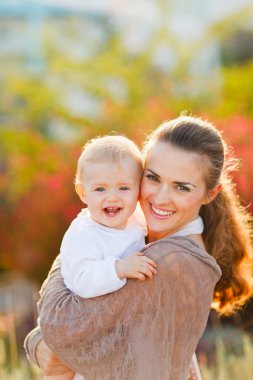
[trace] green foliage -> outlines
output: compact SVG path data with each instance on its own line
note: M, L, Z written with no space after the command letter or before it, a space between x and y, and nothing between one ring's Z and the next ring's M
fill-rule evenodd
M29 72L25 71L21 69L11 73L7 73L1 84L2 89L1 98L1 106L2 124L6 125L6 128L14 128L18 131L33 129L34 130L45 134L49 119L59 106L57 91L52 88L40 75L29 74Z
M241 66L234 66L227 68L223 68L222 73L223 86L220 92L219 103L216 111L220 118L229 116L234 115L243 115L253 119L253 99L252 94L253 72L253 62L249 60L249 62Z
M7 66L6 61L2 61L4 75L1 79L0 110L0 206L1 240L0 270L19 270L41 282L58 251L63 234L71 220L82 206L74 192L73 183L77 158L81 147L88 138L113 132L125 134L141 145L147 134L164 120L177 116L184 110L211 120L224 132L224 136L234 148L237 154L246 163L235 177L242 197L246 205L251 202L253 169L251 155L253 119L253 97L252 93L253 65L249 63L242 67L229 67L222 69L218 77L219 83L192 72L190 68L207 46L218 39L223 40L252 15L252 7L246 8L222 21L215 23L190 46L174 36L169 24L167 16L170 6L166 1L160 0L161 22L152 35L148 44L137 52L125 46L123 37L107 18L94 20L101 34L80 33L88 25L80 18L57 22L62 37L60 41L53 23L45 22L43 54L46 62L36 70L32 70L20 60L16 66ZM154 55L161 46L171 51L175 57L175 67L161 70L154 64ZM68 46L76 46L79 54L75 55L75 49L71 50ZM81 97L82 107L75 107Z
M202 364L201 370L204 380L227 380L225 379L234 380L252 380L253 366L252 358L253 352L253 346L252 342L248 336L244 336L242 346L238 352L233 352L230 347L226 347L221 339L217 339L216 350L216 364L211 366L206 365Z
M18 351L17 342L15 338L15 327L13 324L13 331L8 330L7 335L2 331L1 316L0 314L0 380L37 380L41 379L41 371L36 367L30 364L24 356L18 357Z
M41 283L46 275L54 257L58 254L61 240L66 229L82 206L74 191L73 183L77 158L85 141L91 137L113 132L122 133L135 140L140 146L148 133L163 121L177 116L184 110L210 120L222 130L225 138L242 160L242 166L235 177L240 195L246 205L251 202L253 190L253 162L252 157L253 135L253 61L241 66L228 66L206 75L201 74L201 57L207 46L225 40L252 17L253 7L249 6L223 20L214 23L189 46L188 41L179 40L168 23L169 1L159 0L161 21L146 46L137 51L125 46L122 35L105 19L96 20L96 27L100 28L101 34L79 33L88 24L88 20L70 18L61 24L59 28L65 47L57 42L57 34L53 24L45 23L43 54L45 60L41 66L32 70L21 60L6 64L6 59L0 58L1 76L0 111L0 271L19 271ZM239 350L234 352L218 339L216 365L202 364L203 380L247 380L252 378L252 344L246 336ZM26 360L18 358L17 363L8 363L4 342L0 340L0 378L4 380L38 380L41 376L39 371L29 366ZM174 64L160 70L154 63L154 55L161 47L174 56ZM82 99L81 107L76 107L76 94ZM16 347L12 344L12 357L16 360ZM78 54L73 54L72 47L76 47Z
M253 346L252 342L248 336L244 336L242 339L242 344L235 351L225 344L221 339L217 339L216 343L215 362L211 364L204 363L203 358L200 362L200 366L203 380L251 380L253 371L252 354L253 356ZM24 358L19 360L16 366L10 366L6 359L6 348L3 340L0 339L0 376L1 380L39 380L41 377L41 371L36 367L28 363Z
M10 368L7 366L0 363L0 376L1 380L41 380L42 376L41 372L37 367L29 365L27 361L27 360L24 359L19 362L21 363L16 366L17 367L12 367Z

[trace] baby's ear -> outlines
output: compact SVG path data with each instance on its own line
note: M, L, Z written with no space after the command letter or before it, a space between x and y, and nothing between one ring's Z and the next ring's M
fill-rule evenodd
M86 201L86 194L84 189L82 185L78 184L75 185L75 190L79 196L83 203L87 204Z

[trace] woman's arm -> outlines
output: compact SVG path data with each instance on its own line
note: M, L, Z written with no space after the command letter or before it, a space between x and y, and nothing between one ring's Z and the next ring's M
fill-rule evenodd
M38 344L42 341L42 338L40 330L38 326L32 330L26 337L24 343L24 348L26 352L26 354L29 360L34 364L40 367L39 362L38 364L36 353Z
M24 344L24 348L26 352L28 359L34 364L35 364L40 367L40 366L37 360L37 348L38 344L42 341L42 337L41 332L39 326L37 326L29 333L25 339ZM48 277L43 284L41 290L40 289L40 294L44 293L43 292L44 287L46 287L47 282L50 278L54 278L56 272L59 270L60 266L60 258L61 257L57 256L48 274Z
M185 377L189 368L191 358L206 324L212 298L213 288L219 276L208 262L209 254L200 261L198 255L185 249L184 245L172 244L164 241L148 248L146 254L157 262L158 273L153 280L147 280L143 282L131 280L120 290L108 295L86 300L72 294L65 288L60 272L60 262L57 258L47 280L42 287L39 305L39 311L42 334L47 344L57 355L66 364L77 372L95 379L105 373L105 380L117 377L120 372L122 380L122 371L126 368L133 379L140 370L149 380L150 376L162 378L160 371L175 373L175 378ZM160 352L170 352L169 360L156 354Z
M58 358L49 348L45 342L42 338L41 332L39 326L37 326L29 333L25 339L24 343L24 347L27 356L30 361L41 369L44 375L49 376L53 376L65 374L71 378L74 376L74 372L68 367L63 364ZM54 276L55 271L58 266L58 258L53 265L52 269L49 273L49 276Z
M38 326L30 332L27 336L24 343L24 347L28 358L31 362L39 367L42 371L44 375L49 376L53 376L60 375L64 374L70 378L74 377L74 372L69 368L62 363L55 354L51 351L42 338L41 333Z

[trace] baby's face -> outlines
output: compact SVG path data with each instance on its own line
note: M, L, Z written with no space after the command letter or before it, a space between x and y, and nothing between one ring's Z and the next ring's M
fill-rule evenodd
M120 162L114 163L109 162L99 163L86 163L84 173L85 173L84 184L84 195L83 199L88 206L92 218L97 222L103 225L114 228L121 229L125 228L128 219L133 212L134 212L139 195L140 179L140 175L137 163L132 158L126 158Z

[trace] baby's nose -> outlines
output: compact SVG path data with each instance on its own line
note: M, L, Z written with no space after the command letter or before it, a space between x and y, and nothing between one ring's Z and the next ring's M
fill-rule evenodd
M107 197L107 201L108 201L112 202L117 200L118 199L118 195L116 191L110 191L109 193L108 191Z

